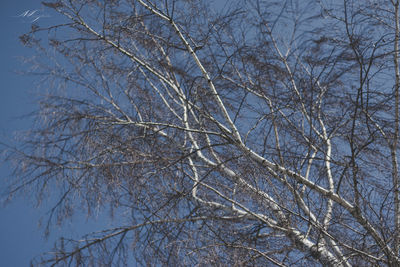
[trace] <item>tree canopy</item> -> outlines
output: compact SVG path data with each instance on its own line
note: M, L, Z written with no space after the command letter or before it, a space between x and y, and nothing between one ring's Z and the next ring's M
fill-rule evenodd
M398 162L400 69L399 64L399 0L285 0L208 1L204 0L59 0L41 3L61 16L60 22L48 25L36 20L31 32L21 36L21 41L38 52L31 60L31 73L40 76L40 107L33 127L14 149L8 149L7 159L15 162L15 176L8 191L11 195L22 190L33 192L39 200L49 195L58 199L50 214L49 223L57 223L71 217L77 209L93 217L93 210L109 209L117 227L86 235L80 240L61 238L52 252L32 262L38 264L85 266L157 265L192 266L400 266L400 207Z

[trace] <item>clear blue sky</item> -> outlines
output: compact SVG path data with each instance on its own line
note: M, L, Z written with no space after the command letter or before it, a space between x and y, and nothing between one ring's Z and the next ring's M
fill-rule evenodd
M0 93L0 138L4 141L8 142L12 137L14 131L25 129L29 126L29 121L16 118L33 110L35 107L31 100L31 95L28 93L33 91L32 82L32 77L25 77L14 73L18 70L24 69L20 63L17 56L28 55L32 52L20 44L17 37L23 33L29 31L32 19L22 18L17 16L25 11L30 10L40 9L40 1L24 0L0 0L0 33L1 38L0 45L0 78L1 82ZM43 237L43 231L38 228L38 221L41 215L45 213L46 209L33 209L28 199L17 198L11 203L5 207L0 206L0 266L8 266L12 267L29 266L30 259L53 246L52 235L47 243ZM4 192L4 180L9 173L9 169L2 163L0 169L0 192ZM51 19L51 17L47 17L42 19Z

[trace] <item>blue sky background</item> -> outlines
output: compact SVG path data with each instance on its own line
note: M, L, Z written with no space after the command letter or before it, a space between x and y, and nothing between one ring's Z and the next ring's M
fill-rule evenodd
M36 108L32 100L33 84L33 78L16 74L16 72L25 68L17 57L30 55L32 51L20 44L18 38L21 34L30 30L32 18L17 17L26 10L40 9L40 1L24 0L0 0L0 33L1 38L0 45L0 78L1 82L0 89L0 137L2 142L9 143L15 131L20 131L29 127L30 123L28 119L17 118L32 111ZM44 237L44 231L38 228L38 221L47 211L46 207L39 209L34 209L32 200L19 197L6 206L0 206L0 266L16 267L21 266L28 266L31 259L42 252L53 248L54 237L59 230L55 228L47 243ZM5 180L11 171L3 162L0 167L0 193L4 192ZM40 20L51 20L50 16ZM1 195L2 200L5 195Z

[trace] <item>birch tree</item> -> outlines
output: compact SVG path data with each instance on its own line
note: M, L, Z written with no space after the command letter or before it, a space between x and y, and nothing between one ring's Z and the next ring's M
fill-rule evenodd
M80 209L95 217L93 210L110 209L117 227L86 235L77 241L62 237L52 251L33 263L58 266L118 266L122 265L171 266L400 266L400 207L398 157L399 147L399 0L309 0L243 0L234 2L191 0L59 0L42 4L62 17L57 25L32 25L32 31L20 37L23 43L36 49L37 55L32 60L32 72L40 77L40 106L34 126L16 149L8 150L8 160L16 162L15 177L8 190L11 195L22 190L36 193L39 201L50 193L59 200L51 210L49 223L61 222Z

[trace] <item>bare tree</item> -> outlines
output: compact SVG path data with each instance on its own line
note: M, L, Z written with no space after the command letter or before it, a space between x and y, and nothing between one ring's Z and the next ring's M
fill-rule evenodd
M90 216L95 209L109 207L118 227L87 235L81 240L60 239L55 251L41 258L41 264L96 266L132 265L213 266L400 266L400 204L398 158L399 144L399 0L286 0L245 0L225 3L197 0L108 0L60 0L42 4L62 15L63 21L56 25L44 26L34 25L31 32L20 38L25 44L37 48L38 56L33 59L33 73L42 75L40 108L35 126L19 148L9 152L9 159L17 162L11 194L24 189L36 192L39 200L49 191L58 192L59 200L52 210L49 222L60 221L73 215L74 210L84 208Z

